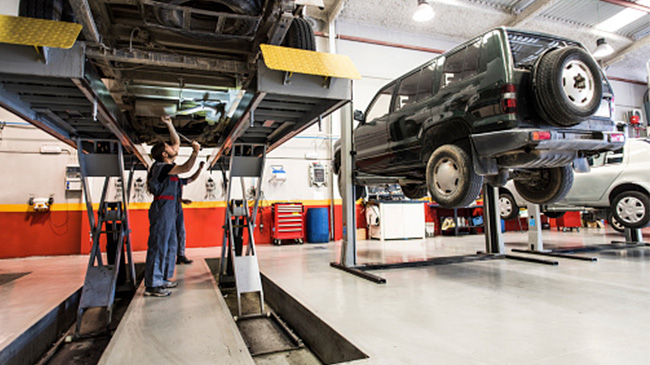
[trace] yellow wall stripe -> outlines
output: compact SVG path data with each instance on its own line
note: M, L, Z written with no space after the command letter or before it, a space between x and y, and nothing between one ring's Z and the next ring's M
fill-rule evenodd
M85 211L86 207L85 203L56 203L50 206L50 211ZM226 201L197 201L188 205L184 205L184 209L205 208L226 208ZM28 204L0 204L0 212L23 212L21 213L33 212L32 207ZM326 199L324 200L308 200L296 201L301 203L306 206L330 206L330 199ZM130 203L128 207L132 210L145 210L149 209L151 202L138 202L136 203ZM278 200L276 201L266 201L260 202L260 206L264 207L268 207L275 203L288 202L285 200ZM335 205L342 205L342 199L335 199L334 201ZM99 204L93 204L93 209L97 211Z

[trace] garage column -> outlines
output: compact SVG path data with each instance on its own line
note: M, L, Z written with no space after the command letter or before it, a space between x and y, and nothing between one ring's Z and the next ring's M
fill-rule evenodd
M356 218L355 199L353 185L353 157L351 153L352 148L353 114L353 105L352 102L345 104L340 110L341 116L341 166L340 172L342 175L341 181L343 185L341 189L343 193L342 200L343 227L347 227L343 231L343 241L341 247L341 264L347 267L351 267L356 266Z
M528 215L528 237L529 249L535 251L541 252L544 251L543 245L542 234L542 230L540 208L539 204L527 204Z
M498 202L499 193L497 188L485 183L483 186L484 208L484 221L486 245L486 252L490 254L505 254L505 249L503 235L501 231L501 225Z

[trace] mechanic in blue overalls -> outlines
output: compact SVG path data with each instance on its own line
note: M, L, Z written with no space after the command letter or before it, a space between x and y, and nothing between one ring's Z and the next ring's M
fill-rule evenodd
M148 179L148 189L154 195L154 199L149 210L150 229L145 272L145 295L163 297L171 294L170 288L176 287L177 283L169 280L173 277L177 246L176 220L181 209L178 194L180 183L179 174L190 172L195 162L201 146L196 141L192 142L192 153L189 159L182 165L173 164L180 147L180 139L169 117L161 117L162 120L168 128L172 144L158 143L152 147L151 154L155 161L149 170Z
M178 246L176 256L176 264L190 264L194 261L189 259L185 256L186 237L186 233L184 221L184 215L182 205L180 205L179 212L176 222L177 242ZM178 196L179 204L189 205L193 202L188 199L183 199L183 187L188 184L193 182L199 177L204 165L203 160L200 164L199 169L189 178L180 178L179 185Z

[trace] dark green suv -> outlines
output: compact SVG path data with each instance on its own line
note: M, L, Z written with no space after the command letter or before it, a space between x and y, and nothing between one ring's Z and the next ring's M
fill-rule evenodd
M572 165L579 171L588 169L585 157L621 147L626 137L616 130L612 118L613 96L611 87L597 63L580 43L555 36L503 28L497 28L467 42L413 70L382 88L373 99L365 113L355 111L355 117L360 123L354 132L354 149L356 153L355 182L360 185L386 180L400 183L406 196L413 198L423 197L429 192L433 200L445 207L465 206L472 202L480 192L484 177L493 186L502 186L510 179L514 179L517 191L528 201L543 204L560 200L570 189L573 179ZM335 156L334 164L335 174L340 170L340 150Z

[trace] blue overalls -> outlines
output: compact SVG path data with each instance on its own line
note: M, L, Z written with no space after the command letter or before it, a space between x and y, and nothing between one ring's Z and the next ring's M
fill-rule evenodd
M150 287L162 286L164 281L173 277L176 257L177 243L176 221L180 210L180 204L178 200L178 195L180 180L177 175L169 175L163 181L159 181L163 167L170 164L157 162L151 167L150 182L151 191L154 195L154 199L149 210L150 231L148 241L145 275L145 286Z
M185 178L180 178L178 191L179 209L179 213L176 220L177 241L178 245L177 252L177 257L185 256L186 237L186 233L184 221L184 215L181 201L182 195L183 186L188 184L189 179Z

